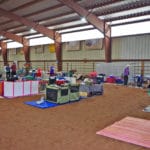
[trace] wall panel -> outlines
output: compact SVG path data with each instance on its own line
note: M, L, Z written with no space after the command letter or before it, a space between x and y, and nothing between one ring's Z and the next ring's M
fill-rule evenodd
M49 49L49 45L41 45L43 46L39 45L41 46L35 46L30 48L30 56L32 60L56 60L56 56L55 53L51 53Z
M75 70L78 72L76 73L87 74L90 72L95 70L95 63L93 62L63 62L63 71L68 72L70 70Z
M85 74L83 73L88 73L94 70L95 70L96 65L94 65L98 62L104 62L105 60L105 51L102 49L103 41L102 39L93 39L95 40L80 41L69 43L70 44L68 47L68 43L62 43L62 59L63 71L68 71L72 69L76 69L78 73L79 72ZM144 35L138 35L122 37L116 37L112 39L112 62L114 61L118 61L121 63L127 63L129 62L124 60L145 59L149 59L150 61L150 34L146 34ZM55 51L50 51L50 45L39 45L41 46L36 46L30 47L30 54L31 62L33 67L39 67L47 71L51 65L53 65L57 66L56 57ZM25 62L23 53L22 53L21 49L9 49L8 52L8 60L10 63L14 60L18 62L19 68L21 68ZM134 73L138 75L141 71L141 61L130 61L130 65L134 66ZM145 72L146 74L150 74L150 69L148 69L150 66L149 67L150 62L145 60ZM1 54L0 63L0 68L3 68L3 61L2 56Z
M99 46L96 42L96 45L98 45L99 49L96 49L96 46L89 45L89 48L86 44L87 41L80 41L80 49L78 50L69 50L65 47L67 47L66 44L68 43L63 43L63 60L71 60L69 59L78 60L82 60L86 59L93 60L91 59L96 60L104 60L105 58L105 54L104 50L102 50L100 49L102 45L102 42L101 44L102 38L101 41L100 41L99 42ZM90 48L91 46L91 50Z
M150 57L150 34L146 34L148 35L137 35L133 36L121 37L113 38L112 41L112 59L149 59Z
M18 61L25 60L24 55L22 49L23 48L15 48L13 49L9 49L8 52L8 61Z

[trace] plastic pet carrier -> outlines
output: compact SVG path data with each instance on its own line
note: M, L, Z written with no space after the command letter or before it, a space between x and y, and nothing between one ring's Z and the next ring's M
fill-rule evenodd
M79 85L77 84L71 84L69 90L69 99L70 101L74 101L79 100Z
M50 85L46 87L46 100L49 101L61 104L62 103L67 103L69 100L69 91L68 86L50 86Z

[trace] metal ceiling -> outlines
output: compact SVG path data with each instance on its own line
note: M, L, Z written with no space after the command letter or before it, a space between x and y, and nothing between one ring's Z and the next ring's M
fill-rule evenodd
M11 39L5 33L7 32L13 34L21 36L24 38L31 39L35 35L36 37L47 36L53 39L54 37L53 35L55 31L60 34L64 34L69 32L73 32L91 29L95 28L103 32L103 28L101 27L103 22L114 26L116 25L132 23L132 21L128 22L113 23L115 21L120 20L137 17L136 22L150 21L150 0L73 0L15 0L0 0L0 35L2 35L1 41L6 41L6 39ZM88 20L82 21L81 19L83 16ZM146 19L142 19L138 16L146 16ZM33 32L31 32L31 28L35 28ZM67 32L66 29L71 29Z

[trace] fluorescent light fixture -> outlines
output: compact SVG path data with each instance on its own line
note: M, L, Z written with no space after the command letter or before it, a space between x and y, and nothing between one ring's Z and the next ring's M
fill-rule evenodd
M82 22L86 22L86 18L84 17L82 17L81 20Z
M0 39L3 39L3 36L1 34Z
M117 26L112 27L112 37L119 36L132 35L139 34L150 33L150 28L149 28L150 26L150 22L142 22L140 23L136 23L127 25L123 25Z
M17 42L9 42L11 43L7 43L7 47L8 49L11 48L16 48L23 47L23 45Z
M62 42L73 41L77 41L90 39L103 38L103 34L96 29L92 29L94 30L90 30L77 32L64 34L62 36Z
M32 27L30 30L31 34L32 33L36 32Z
M47 37L42 37L40 38L30 39L30 46L40 45L44 44L42 45L46 44L50 44L55 42L51 39Z

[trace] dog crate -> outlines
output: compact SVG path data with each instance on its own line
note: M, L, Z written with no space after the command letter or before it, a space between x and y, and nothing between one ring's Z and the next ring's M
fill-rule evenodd
M58 103L60 104L69 102L69 90L68 86L52 86L48 85L46 88L46 100L49 101L53 102Z
M69 99L70 101L74 101L79 100L79 84L71 84L69 88Z
M102 83L100 84L93 84L91 87L92 95L102 95L103 93L103 84Z
M82 97L87 97L91 96L92 92L91 85L85 84L80 84L79 91L79 95Z

